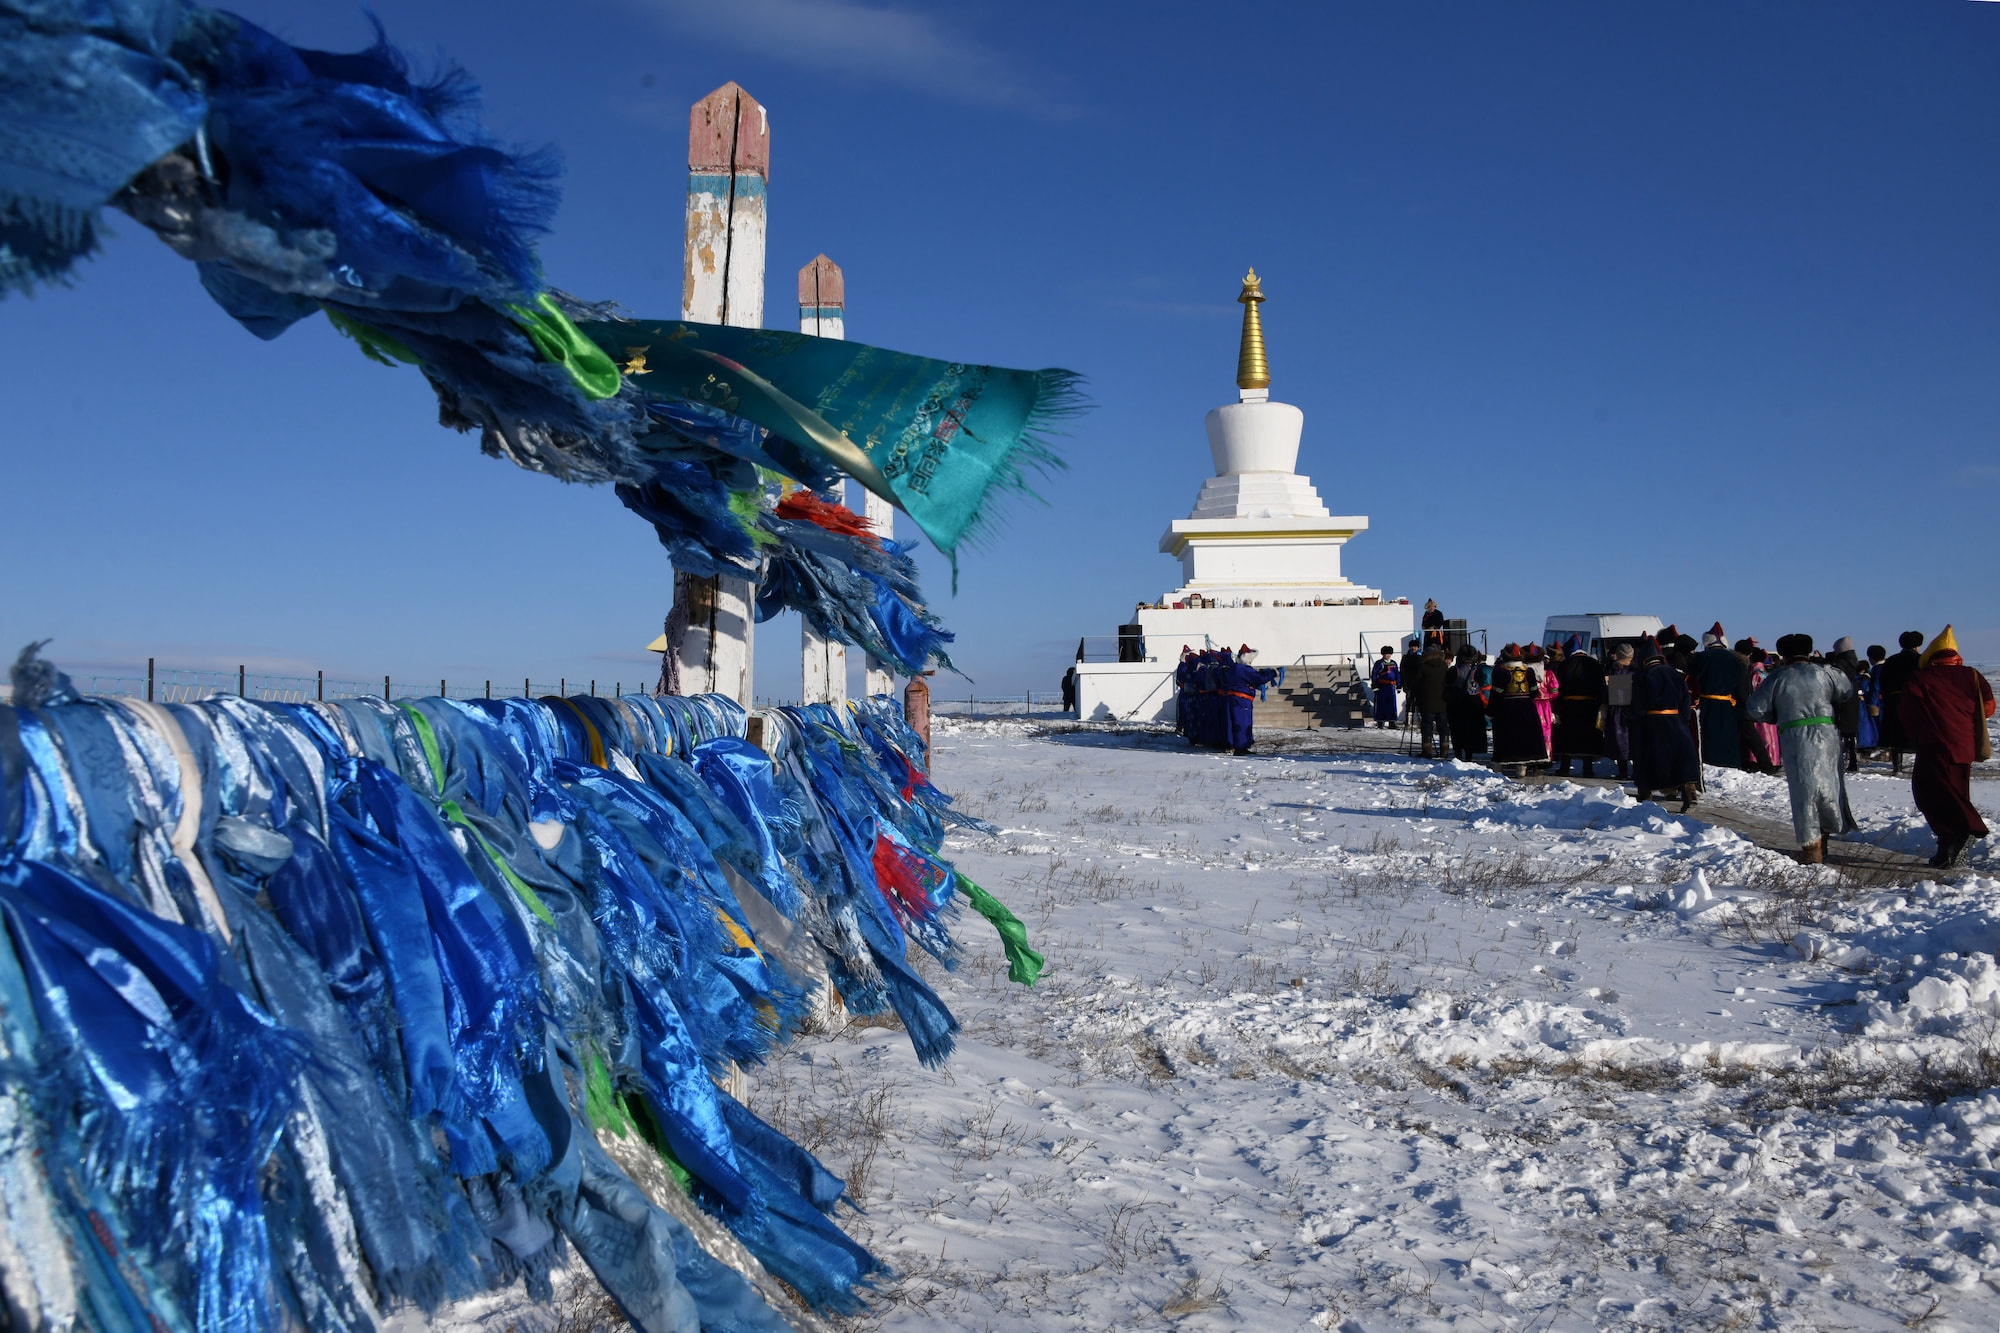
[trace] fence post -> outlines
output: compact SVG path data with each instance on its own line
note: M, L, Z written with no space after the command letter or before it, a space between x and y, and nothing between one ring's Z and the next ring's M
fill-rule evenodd
M1024 717L1028 717L1032 715L1032 691L1031 689L1026 692L1026 699L1024 707Z
M594 678L589 681L589 697L596 698L595 686L595 682Z
M245 692L246 673L244 665L239 664L239 671L238 692L239 698L245 697Z
M148 702L154 701L155 693L155 667L153 658L149 656L147 668L147 689L146 698Z
M968 716L971 718L976 718L976 698L969 690L968 701Z
M490 679L485 682L485 697L488 701L492 698L491 689L491 682Z
M614 686L613 699L622 695L622 682L614 682Z
M316 696L318 701L324 701L324 672L322 668L317 671Z
M567 697L566 684L566 677L559 677L559 684L558 695L561 697Z
M524 678L523 698L532 697L531 682L530 678Z
M449 698L446 680L441 678L439 694L441 698Z
M383 686L383 698L385 702L390 700L391 686L390 677L385 674Z

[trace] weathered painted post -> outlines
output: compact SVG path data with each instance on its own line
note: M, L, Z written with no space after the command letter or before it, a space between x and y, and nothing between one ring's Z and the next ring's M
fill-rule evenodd
M894 508L889 501L869 491L857 482L852 482L853 488L861 493L863 501L862 515L876 534L885 539L894 539ZM894 674L888 665L869 655L865 664L863 694L869 697L892 694Z
M798 272L799 326L802 333L833 339L844 339L844 286L841 268L822 253ZM819 633L811 624L802 621L802 702L806 704L825 703L839 706L847 700L847 665L846 646Z
M913 676L906 688L903 700L906 724L923 740L925 752L925 771L928 776L932 771L930 690L922 676Z
M732 81L703 98L691 110L682 316L685 320L755 328L763 323L769 131L766 109ZM668 625L685 624L685 632L667 650L676 653L682 691L726 693L747 708L753 703L755 582L731 575L698 577L676 572L674 611Z

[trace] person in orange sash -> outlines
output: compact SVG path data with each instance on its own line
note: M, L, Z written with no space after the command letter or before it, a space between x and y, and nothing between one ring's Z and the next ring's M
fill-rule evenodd
M1928 864L1943 869L1958 864L1969 841L1986 836L1988 828L1970 799L1971 763L1992 754L1988 721L1995 713L1995 696L1984 674L1964 664L1949 624L1924 651L1919 668L1902 688L1897 710L1902 739L1916 754L1911 778L1913 799L1937 838L1937 851Z

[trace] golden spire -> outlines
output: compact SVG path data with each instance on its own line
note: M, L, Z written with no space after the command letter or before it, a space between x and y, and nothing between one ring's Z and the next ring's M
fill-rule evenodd
M1269 369L1266 357L1258 305L1265 300L1253 267L1246 275L1238 301L1245 306L1236 382L1240 390L1266 390L1270 383Z

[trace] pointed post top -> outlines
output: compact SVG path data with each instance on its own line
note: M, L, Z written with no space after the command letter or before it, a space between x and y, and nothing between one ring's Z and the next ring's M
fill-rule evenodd
M1236 383L1247 401L1252 394L1261 401L1271 382L1261 325L1259 306L1265 299L1253 267L1245 277L1238 300L1245 308L1242 327Z
M690 108L689 170L696 173L729 174L750 173L768 178L770 143L768 116L764 107L732 80L713 91Z
M844 277L841 268L822 252L798 272L799 305L803 308L844 307Z

